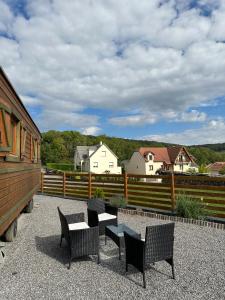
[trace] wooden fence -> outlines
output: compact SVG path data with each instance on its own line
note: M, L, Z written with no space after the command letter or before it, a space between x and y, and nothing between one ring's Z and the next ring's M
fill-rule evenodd
M56 175L48 175L42 173L41 182L41 192L44 194L55 195L77 199L91 199L97 187L101 188L104 192L106 199L116 195L123 195L128 200L128 204L144 208L150 208L159 211L165 211L174 212L176 205L176 196L181 193L189 194L192 198L200 200L207 206L208 215L214 217L225 218L225 178L219 178L203 176L180 176L169 175L159 176L126 174L118 175L106 174L102 175L83 173L64 173Z

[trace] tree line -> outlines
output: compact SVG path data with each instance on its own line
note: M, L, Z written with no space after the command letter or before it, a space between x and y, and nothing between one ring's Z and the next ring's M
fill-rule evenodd
M132 153L140 147L156 147L171 146L176 144L163 143L152 141L137 140L120 138L103 135L96 136L84 135L76 131L56 131L52 130L42 134L41 154L42 164L45 165L48 163L73 163L74 153L76 146L83 145L93 145L97 144L101 141L107 145L117 156L119 160L119 163L124 160L130 159ZM198 146L193 146L187 147L187 150L195 157L198 164L208 164L217 161L225 161L225 143L223 144L218 144Z

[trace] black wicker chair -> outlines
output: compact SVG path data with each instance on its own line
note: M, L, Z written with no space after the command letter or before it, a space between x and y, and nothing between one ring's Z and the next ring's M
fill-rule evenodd
M135 266L143 275L143 287L146 288L145 271L149 264L164 260L170 264L172 268L172 276L175 280L174 268L173 253L174 235L174 231L175 223L162 224L164 225L150 226L146 227L145 240L138 239L131 236L125 232L124 233L126 254L126 273L128 270L128 264Z
M116 207L112 207L110 204L106 203L99 199L90 199L92 200L88 200L88 207L87 211L88 215L88 225L91 227L95 226L99 226L99 235L104 235L105 233L105 227L109 225L117 225L118 223L117 214L118 216L118 208Z
M58 206L58 210L61 224L61 232L60 247L61 247L63 238L66 240L69 248L69 253L70 257L68 270L70 268L72 259L89 255L98 255L98 263L100 263L99 242L99 230L98 226L92 227L91 228L83 221L85 221L84 217L84 213L80 213L69 215L64 215ZM83 226L83 222L87 226ZM86 227L88 228L81 228Z

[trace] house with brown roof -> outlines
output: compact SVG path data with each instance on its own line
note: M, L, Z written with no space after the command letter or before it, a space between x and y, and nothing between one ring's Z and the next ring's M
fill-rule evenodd
M186 148L181 146L175 146L171 147L142 147L135 151L126 165L126 172L131 174L150 175L154 175L161 171L182 172L186 172L192 168L197 169L197 166L192 156L188 152Z
M213 163L212 163L207 166L208 172L212 175L220 175L220 171L225 168L225 162L215 162Z

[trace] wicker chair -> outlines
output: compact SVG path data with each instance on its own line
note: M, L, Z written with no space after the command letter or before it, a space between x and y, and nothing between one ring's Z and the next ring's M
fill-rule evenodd
M88 215L88 225L91 227L95 226L99 226L99 235L104 235L105 233L105 227L109 225L117 225L118 223L117 214L118 216L118 208L114 207L113 208L110 204L106 203L99 199L92 199L88 201L88 207L87 211Z
M125 243L126 255L126 273L128 270L128 264L135 266L143 275L143 287L146 288L145 271L149 264L164 260L170 264L172 268L172 276L175 280L174 268L173 253L174 235L174 231L175 223L162 224L164 225L150 226L146 227L146 232L144 240L135 238L124 232Z
M68 270L70 268L72 259L89 255L97 255L98 259L98 263L100 263L99 242L99 230L98 226L92 227L91 228L83 221L85 221L84 217L84 213L80 213L69 215L64 215L58 206L58 210L61 224L61 232L60 247L61 247L63 238L66 240L69 248L69 253L70 257Z

